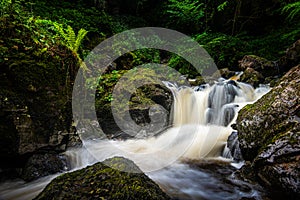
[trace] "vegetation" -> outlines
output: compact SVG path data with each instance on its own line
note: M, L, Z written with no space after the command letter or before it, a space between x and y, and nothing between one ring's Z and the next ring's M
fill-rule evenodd
M72 91L77 72L81 65L88 76L90 71L84 61L91 51L104 40L123 31L140 27L161 27L173 29L192 37L210 54L219 69L227 70L231 73L240 70L238 61L246 55L255 55L274 63L284 55L287 48L300 38L300 0L254 0L250 1L238 0L84 0L0 0L0 145L1 173L5 173L1 167L21 169L30 155L36 153L64 151L76 136L71 136L72 128ZM153 81L158 80L178 80L185 81L186 77L196 79L198 85L204 80L190 63L178 55L158 49L138 49L122 55L108 66L98 79L87 79L84 85L95 91L95 108L106 133L117 134L111 110L111 103L116 102L113 95L114 87L122 77L134 85L124 84L120 97L124 97L117 108L120 113L125 113L129 109L146 125L149 121L149 107L155 103L165 103L164 108L169 111L172 104L171 92ZM101 177L101 173L94 173L91 167L79 172L70 173L56 179L58 185L53 184L45 188L55 196L59 186L71 192L77 190L76 186L69 188L75 177L75 183L83 183L79 173L86 171L88 182ZM140 198L151 198L151 192L140 186L138 181L127 186L129 180L140 180L141 177L126 175L127 179L113 186L116 191L123 187L123 191L115 194L117 199L127 198L131 191ZM108 178L116 171L97 163L96 169L107 174L104 184L106 184L102 192L92 185L86 184L82 189L87 198L92 197L105 199L111 195L110 181L120 181ZM146 67L136 75L128 78L125 73L138 71L138 66L156 62L162 67L154 71ZM170 66L183 75L179 77L174 74L164 73L165 66ZM130 89L147 79L151 84L140 87L132 95ZM130 102L125 102L125 94L131 93ZM65 197L70 199L73 193L67 193ZM244 108L251 112L253 107L249 106ZM206 70L206 65L202 65L202 70ZM263 111L268 107L261 107ZM40 195L40 199L47 198ZM191 49L182 49L183 52Z
M141 172L141 170L131 161L121 157L114 157L104 161L107 165L102 163L98 163L80 170L64 174L54 179L44 190L44 191L35 198L36 200L49 199L125 199L160 199L158 200L171 199L159 188L160 187L143 173L126 173L126 171ZM110 166L115 168L108 167ZM63 191L60 189L63 188Z
M202 0L182 0L178 1L172 0L165 1L153 0L114 0L110 1L104 0L95 1L91 0L86 1L78 0L72 1L68 0L62 1L32 0L28 1L22 0L1 0L0 23L2 28L0 32L0 56L1 70L9 75L12 71L17 75L18 86L34 89L40 84L57 85L60 81L64 82L63 86L66 94L70 95L72 86L79 65L88 70L83 61L90 51L102 41L119 32L133 28L151 26L171 28L182 32L194 38L212 57L219 68L228 68L234 71L239 70L238 61L245 55L253 54L271 60L277 60L285 53L285 49L300 37L299 20L299 1L286 1L282 0L268 1L257 1L247 2L240 0L232 1L218 0L214 1ZM96 95L98 107L107 107L113 100L112 91L119 78L129 70L146 63L157 63L165 65L169 65L187 77L193 78L200 75L191 64L179 56L171 53L156 49L138 49L121 56L112 63L112 69L106 70L99 80L87 80L87 86L95 82L99 83ZM49 78L44 75L52 71L60 75L55 78ZM36 76L43 78L37 80ZM167 79L170 77L161 77Z
M297 2L291 3L288 4L283 7L282 11L283 13L287 13L288 15L287 14L287 19L293 20L293 19L297 17L299 18L300 12L300 3L298 0Z

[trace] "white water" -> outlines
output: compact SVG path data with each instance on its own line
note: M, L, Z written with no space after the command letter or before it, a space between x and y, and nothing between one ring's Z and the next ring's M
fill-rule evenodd
M132 160L167 192L180 198L187 199L221 199L226 195L231 195L221 190L217 192L213 189L209 190L212 186L222 185L222 181L215 177L202 171L191 168L186 164L182 163L183 160L220 159L228 137L232 131L231 125L236 119L238 110L248 103L252 103L268 91L267 87L254 90L251 86L243 83L233 82L237 85L227 84L229 81L221 81L210 87L208 86L201 88L180 88L168 82L167 85L172 92L174 97L173 115L172 116L173 127L162 133L158 136L145 139L133 139L124 141L110 140L103 140L83 141L86 149L80 149L70 150L66 152L71 164L72 169L78 169L113 156L123 156ZM8 182L0 185L0 199L31 199L39 193L56 175L44 178L31 183L26 184L23 182ZM232 193L230 199L234 199L245 195L240 190ZM249 197L257 195L256 192L251 190L248 194ZM205 180L212 183L204 183Z

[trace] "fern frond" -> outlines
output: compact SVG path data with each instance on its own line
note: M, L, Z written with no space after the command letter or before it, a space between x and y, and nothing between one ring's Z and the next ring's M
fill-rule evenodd
M65 39L66 35L64 30L63 29L62 25L57 23L54 23L53 25L57 31L61 36L61 37Z
M76 40L74 44L74 49L72 49L76 52L77 52L82 42L82 41L88 32L89 31L87 31L84 29L80 29L76 38Z
M67 34L65 38L67 42L69 48L72 50L76 52L74 49L74 47L76 39L76 35L72 27L68 25L66 31Z
M289 13L287 17L287 19L291 20L295 18L296 16L300 14L300 1L296 1L298 2L291 3L284 6L281 13L283 14L284 13Z

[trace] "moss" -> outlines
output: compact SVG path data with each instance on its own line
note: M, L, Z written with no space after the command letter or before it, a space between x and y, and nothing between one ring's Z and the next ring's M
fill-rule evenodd
M155 69L144 67L140 68L136 68L129 70L116 70L103 74L100 79L96 92L96 105L97 115L103 129L108 135L113 134L119 131L114 121L115 121L112 115L111 104L117 99L113 99L113 92L118 98L118 102L114 107L120 121L126 120L124 116L129 111L133 120L138 124L145 124L150 122L150 119L148 115L148 110L152 105L159 104L164 107L165 110L170 111L172 100L172 96L170 91L166 87L162 85L162 80L168 80L166 73L162 73L166 69L162 68ZM170 81L176 81L178 77L174 74L170 74ZM114 86L118 83L118 89Z
M54 40L52 32L34 23L34 18L28 18L29 14L17 7L10 15L4 15L0 17L0 24L2 28L0 32L0 44L1 48L0 71L0 101L7 98L7 101L0 105L1 110L5 110L5 120L1 120L0 124L9 118L6 117L10 115L9 124L13 126L15 131L11 131L12 135L16 134L17 139L13 144L8 142L10 148L15 150L16 154L23 152L21 146L27 146L26 152L32 152L39 146L44 146L48 143L51 136L59 131L68 132L71 128L71 95L72 83L75 77L75 72L79 67L77 59L69 49L61 44L59 40ZM20 138L20 132L15 126L21 127L23 136ZM4 154L9 151L3 151Z
M253 160L257 154L265 149L268 145L273 143L279 139L282 135L293 128L295 124L288 120L289 116L289 107L287 103L281 101L282 95L288 96L285 98L290 98L291 94L290 93L282 94L286 92L285 87L293 87L298 86L291 81L296 77L284 77L279 85L272 89L269 93L265 95L253 104L246 105L244 108L239 111L239 115L237 121L237 127L239 134L240 141L243 141L242 146L243 155L245 159Z
M61 175L54 180L34 199L38 200L47 199L170 199L167 195L161 191L159 187L143 173L128 173L114 169L113 169L102 163L98 163L94 165L77 171ZM117 157L103 161L105 162L122 168L120 169L129 168L139 169L137 167L133 162L123 158Z

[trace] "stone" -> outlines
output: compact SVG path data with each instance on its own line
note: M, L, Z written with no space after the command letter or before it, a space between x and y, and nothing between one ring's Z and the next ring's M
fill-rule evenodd
M250 67L249 67L245 69L243 74L242 75L240 79L241 82L245 82L252 85L255 88L259 86L259 84L264 83L265 81L263 75L252 68Z
M137 69L141 72L137 75L130 77L126 77L126 74L132 72L125 70L115 72L118 79L112 79L113 74L106 74L102 77L106 80L112 80L108 82L103 81L101 87L106 89L102 91L96 99L96 110L99 123L101 128L108 138L117 138L125 139L131 136L139 135L150 136L149 134L157 127L168 127L170 122L169 118L173 101L172 93L168 88L163 85L162 80L165 80L164 74L156 72L150 69L144 68L146 69ZM114 99L115 102L118 101L118 103L114 104L114 110L112 110L112 101L108 101L104 98L112 93L119 99ZM177 77L173 77L174 82L180 79ZM118 83L120 77L123 82L122 84ZM134 88L139 85L141 87ZM124 134L125 132L129 134Z
M0 169L4 171L10 168L22 168L25 164L29 156L40 152L41 149L46 149L58 152L64 151L71 142L68 141L70 132L74 136L75 129L72 126L72 107L71 103L72 89L72 84L75 78L75 72L79 67L78 59L68 47L63 46L57 41L50 44L47 48L42 45L36 45L35 41L31 40L32 30L25 28L22 23L16 23L15 18L7 18L7 25L0 34L3 39L2 43L4 48L3 54L7 58L5 61L1 58L0 87L0 157L1 161L0 165ZM18 29L19 27L24 31L9 34L9 29ZM16 51L9 51L14 48ZM30 50L26 48L30 46Z
M25 167L23 168L21 177L26 181L32 181L37 179L41 177L57 173L65 171L68 169L67 165L67 161L65 157L66 156L60 155L47 153L45 154L36 154L30 157L25 165Z
M259 181L264 185L268 187L272 190L278 190L289 197L297 199L300 195L300 164L299 160L300 156L300 81L300 64L292 69L282 77L279 84L263 97L253 104L245 106L239 113L237 121L238 138L243 157L247 161L251 162L251 168Z
M238 133L235 131L233 131L228 138L227 143L227 147L230 151L230 154L234 161L239 162L243 160L243 159L240 147L239 148Z
M251 68L256 71L260 73L261 73L262 76L267 77L271 76L275 76L279 74L278 68L275 62L267 60L267 59L258 56L252 55L245 55L242 60L239 61L239 68L243 71L244 71L249 68Z
M278 64L280 67L282 71L288 71L291 67L296 65L300 63L300 39L299 39L289 47L286 51L286 55L282 57L278 60Z
M159 200L170 199L170 197L162 191L156 183L149 178L131 161L122 157L114 157L104 161L104 164L100 162L82 169L72 172L64 174L56 178L49 184L46 187L34 200L53 199L157 199ZM130 171L141 172L139 173L130 173L124 171ZM107 165L114 166L114 168L111 168Z
M254 55L245 55L239 62L239 69L245 73L241 77L241 81L246 82L250 84L255 87L259 86L259 84L269 84L273 85L273 86L277 84L277 80L293 67L300 63L300 40L298 40L293 44L286 50L286 54L277 60L273 61L270 61L264 58Z

